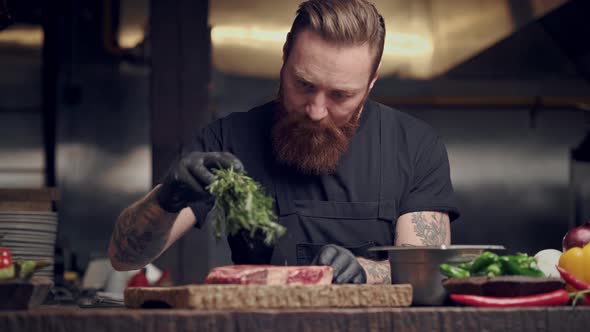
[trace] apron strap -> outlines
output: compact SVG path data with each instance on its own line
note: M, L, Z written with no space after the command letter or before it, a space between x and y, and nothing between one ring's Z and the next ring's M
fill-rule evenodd
M386 164L388 158L386 158L386 152L384 146L384 137L387 133L384 121L382 121L382 114L383 110L378 106L374 107L378 113L379 119L379 149L380 167L379 171L380 175L379 190L379 202L378 213L379 219L389 220L395 222L395 220L396 203L394 199L395 193L395 183L391 176L387 176L386 170L391 166Z
M277 207L277 213L279 217L287 216L295 213L295 207L293 198L290 190L287 190L289 186L285 182L287 178L282 174L281 166L277 166L279 167L275 167L274 185L275 191L275 199Z

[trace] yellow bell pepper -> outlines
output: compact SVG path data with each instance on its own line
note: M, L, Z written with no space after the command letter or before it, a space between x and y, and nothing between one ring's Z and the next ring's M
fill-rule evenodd
M590 243L581 248L577 247L571 248L561 255L558 265L561 267L581 281L590 284Z

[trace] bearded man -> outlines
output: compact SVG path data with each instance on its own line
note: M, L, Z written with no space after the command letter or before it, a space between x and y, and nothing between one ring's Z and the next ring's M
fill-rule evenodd
M439 136L426 124L408 115L370 100L369 95L377 79L385 40L385 27L383 19L374 6L365 0L310 0L301 4L284 46L279 92L276 99L246 112L234 113L207 126L198 137L193 147L173 165L165 179L141 200L123 211L115 227L109 248L112 265L118 270L137 269L152 261L193 226L200 227L214 203L205 187L213 181L212 167L230 167L243 171L260 183L275 200L274 208L280 224L286 227L286 234L273 246L264 245L262 238L240 233L228 238L234 264L327 265L334 267L334 283L390 283L389 262L366 249L378 245L415 246L437 246L450 244L450 222L459 216L454 200L446 149Z

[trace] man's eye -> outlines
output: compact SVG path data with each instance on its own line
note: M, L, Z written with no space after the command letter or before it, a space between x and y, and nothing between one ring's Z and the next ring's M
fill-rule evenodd
M334 99L339 100L343 100L348 98L349 96L347 94L340 92L333 92L332 95Z
M299 85L304 88L309 88L313 87L313 85L307 82L303 81L299 81Z

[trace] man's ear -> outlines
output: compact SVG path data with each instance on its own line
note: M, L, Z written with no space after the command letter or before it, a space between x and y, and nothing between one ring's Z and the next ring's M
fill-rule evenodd
M369 85L369 93L373 87L375 83L378 78L381 65L381 62L380 62L376 71Z

